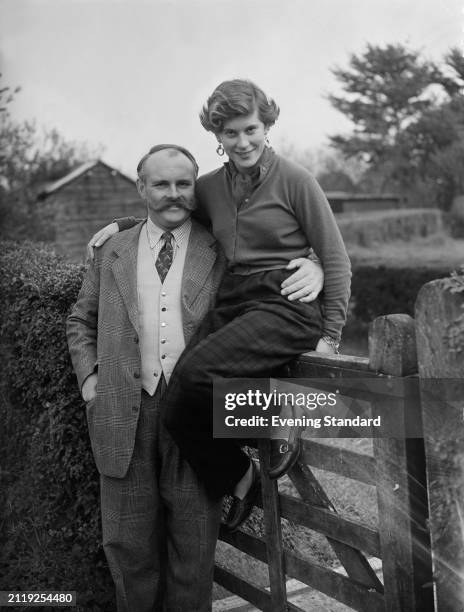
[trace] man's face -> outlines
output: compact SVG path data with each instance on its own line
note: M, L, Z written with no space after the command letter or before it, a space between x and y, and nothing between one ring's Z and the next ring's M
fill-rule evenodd
M150 218L156 225L165 230L171 230L179 226L187 220L195 206L194 190L195 184L195 173L191 161L183 154L175 150L165 149L155 153L146 160L143 166L143 179L137 179L137 187L140 195L147 205L147 211Z

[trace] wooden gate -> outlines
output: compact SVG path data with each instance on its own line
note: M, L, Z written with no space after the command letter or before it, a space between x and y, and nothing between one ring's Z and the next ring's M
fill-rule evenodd
M328 445L316 440L304 439L302 457L289 474L300 498L279 494L277 484L266 476L266 469L262 469L263 491L262 501L265 533L263 538L242 531L232 534L222 529L220 538L238 549L268 564L270 589L266 590L218 565L215 569L215 581L260 609L275 612L301 609L287 600L286 581L290 576L356 610L368 612L434 611L432 563L428 517L426 458L423 438L408 438L404 436L395 438L373 438L373 456ZM289 365L285 375L290 378L333 378L404 377L417 376L418 366L417 362L415 321L407 315L389 315L375 320L371 325L369 337L369 358L343 356L325 356L315 353L308 353ZM312 466L376 487L379 522L377 530L339 515L313 472ZM281 518L303 525L324 535L346 571L346 576L285 549L282 541ZM269 441L259 441L259 455L261 466L266 468L269 461ZM381 559L383 580L379 579L368 561L369 556ZM420 404L413 417L417 427L422 427ZM388 405L383 414L388 421Z

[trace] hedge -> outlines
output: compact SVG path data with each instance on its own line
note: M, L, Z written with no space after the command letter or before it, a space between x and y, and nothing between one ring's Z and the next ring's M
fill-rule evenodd
M83 266L67 264L46 247L29 244L0 243L0 272L1 352L3 365L0 446L0 488L3 492L0 514L0 590L77 590L80 610L114 610L113 589L101 545L98 478L89 444L84 406L80 398L68 354L65 332L65 321L70 308L76 298L82 280Z
M419 289L429 281L448 276L452 270L445 264L441 267L389 267L385 265L373 265L364 264L353 267L351 299L352 299L352 314L358 319L368 322L381 315L400 313L404 313L414 316L414 305Z

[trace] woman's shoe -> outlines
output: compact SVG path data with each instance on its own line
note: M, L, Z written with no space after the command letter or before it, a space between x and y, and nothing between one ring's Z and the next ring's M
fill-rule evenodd
M300 456L301 448L301 437L304 427L298 426L293 426L290 431L288 440L281 439L271 440L270 449L270 466L268 472L269 479L276 479L287 473L295 464Z
M249 517L261 491L261 483L260 472L255 461L251 460L252 468L252 483L247 493L243 499L234 496L233 500L226 519L226 526L231 532L236 531L245 520Z

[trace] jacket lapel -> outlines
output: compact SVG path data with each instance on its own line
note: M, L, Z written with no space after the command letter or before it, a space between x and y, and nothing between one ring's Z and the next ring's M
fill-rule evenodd
M115 280L127 310L128 316L134 328L138 334L139 328L138 305L137 282L137 261L139 234L143 225L142 223L118 235L118 240L113 249L117 257L112 265L112 268Z
M185 306L189 309L204 286L207 278L210 273L212 268L216 261L217 253L215 249L211 248L216 242L214 238L200 225L193 221L186 256L182 280L182 297Z

